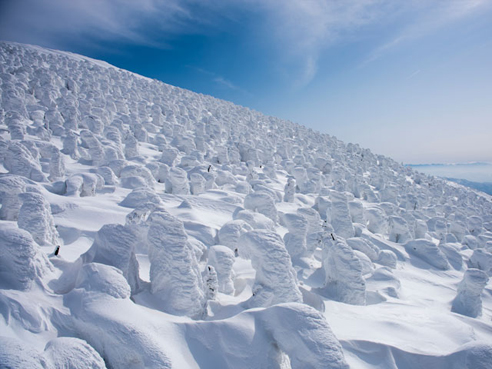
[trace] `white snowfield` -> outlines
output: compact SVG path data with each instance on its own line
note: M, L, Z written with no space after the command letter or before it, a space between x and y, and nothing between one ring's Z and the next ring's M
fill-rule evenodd
M488 195L416 172L385 157L321 133L220 100L164 84L82 56L14 43L0 44L0 368L365 368L492 369L492 200Z

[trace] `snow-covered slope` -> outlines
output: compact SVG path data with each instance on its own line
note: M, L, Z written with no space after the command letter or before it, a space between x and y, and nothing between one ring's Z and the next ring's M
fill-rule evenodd
M151 80L81 56L24 45L0 43L1 110L0 131L0 367L17 368L347 368L491 368L492 357L492 201L469 189L412 171L390 159L324 134L226 102Z

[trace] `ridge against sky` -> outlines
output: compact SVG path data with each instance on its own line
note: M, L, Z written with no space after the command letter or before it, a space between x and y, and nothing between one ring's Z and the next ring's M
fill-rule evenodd
M224 1L172 0L168 1L92 0L0 1L0 39L34 44L78 53L103 60L122 68L178 86L224 99L334 135L347 142L353 142L406 163L492 161L490 142L492 135L492 0L440 0L430 1L350 0L341 2L332 0L279 1L240 0Z

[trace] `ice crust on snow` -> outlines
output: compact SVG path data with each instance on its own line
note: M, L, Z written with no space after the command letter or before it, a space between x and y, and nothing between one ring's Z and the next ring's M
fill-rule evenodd
M78 55L35 47L1 42L0 47L0 325L0 363L15 367L254 368L385 367L488 368L491 358L490 336L492 315L490 285L492 241L492 201L487 195L413 171L390 159L328 135L207 96L180 89Z

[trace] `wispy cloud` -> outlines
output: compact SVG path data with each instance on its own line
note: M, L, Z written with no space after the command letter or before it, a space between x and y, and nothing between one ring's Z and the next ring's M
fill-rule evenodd
M490 4L491 0L412 0L397 2L390 0L284 0L280 2L276 0L108 0L17 0L0 3L0 38L36 43L54 47L64 46L73 39L81 41L123 41L159 47L167 47L176 35L182 34L205 33L223 26L227 20L233 19L238 10L255 14L252 27L261 35L261 40L274 50L278 63L286 68L296 87L308 85L317 73L320 55L327 49L338 43L363 37L366 29L383 24L399 23L394 39L383 41L368 57L365 63L373 62L408 39L418 37L441 25L478 10L486 4ZM215 82L227 86L221 79Z
M492 3L490 0L440 0L428 1L410 0L394 14L387 14L388 17L395 16L401 16L405 20L395 32L393 38L388 41L383 41L380 46L376 47L361 64L362 67L379 59L392 50L398 47L406 42L424 37L437 29L471 14L486 6L490 6Z
M204 75L209 76L212 82L213 82L222 88L224 88L232 91L236 91L248 96L251 96L251 93L238 86L231 81L215 73L205 69L192 66L187 66L190 68Z
M421 70L419 69L417 70L416 70L408 75L406 78L407 79L411 79L413 78L421 72Z
M235 85L230 81L221 77L217 77L212 80L221 86L225 87L231 90L240 90L240 88Z
M204 27L214 17L210 16L202 17L198 14L203 7L197 3L192 7L193 0L167 0L163 1L155 0L69 0L18 0L9 2L0 2L0 38L40 44L53 47L61 47L74 41L81 42L120 41L155 47L168 47L168 41L178 34L202 32Z

